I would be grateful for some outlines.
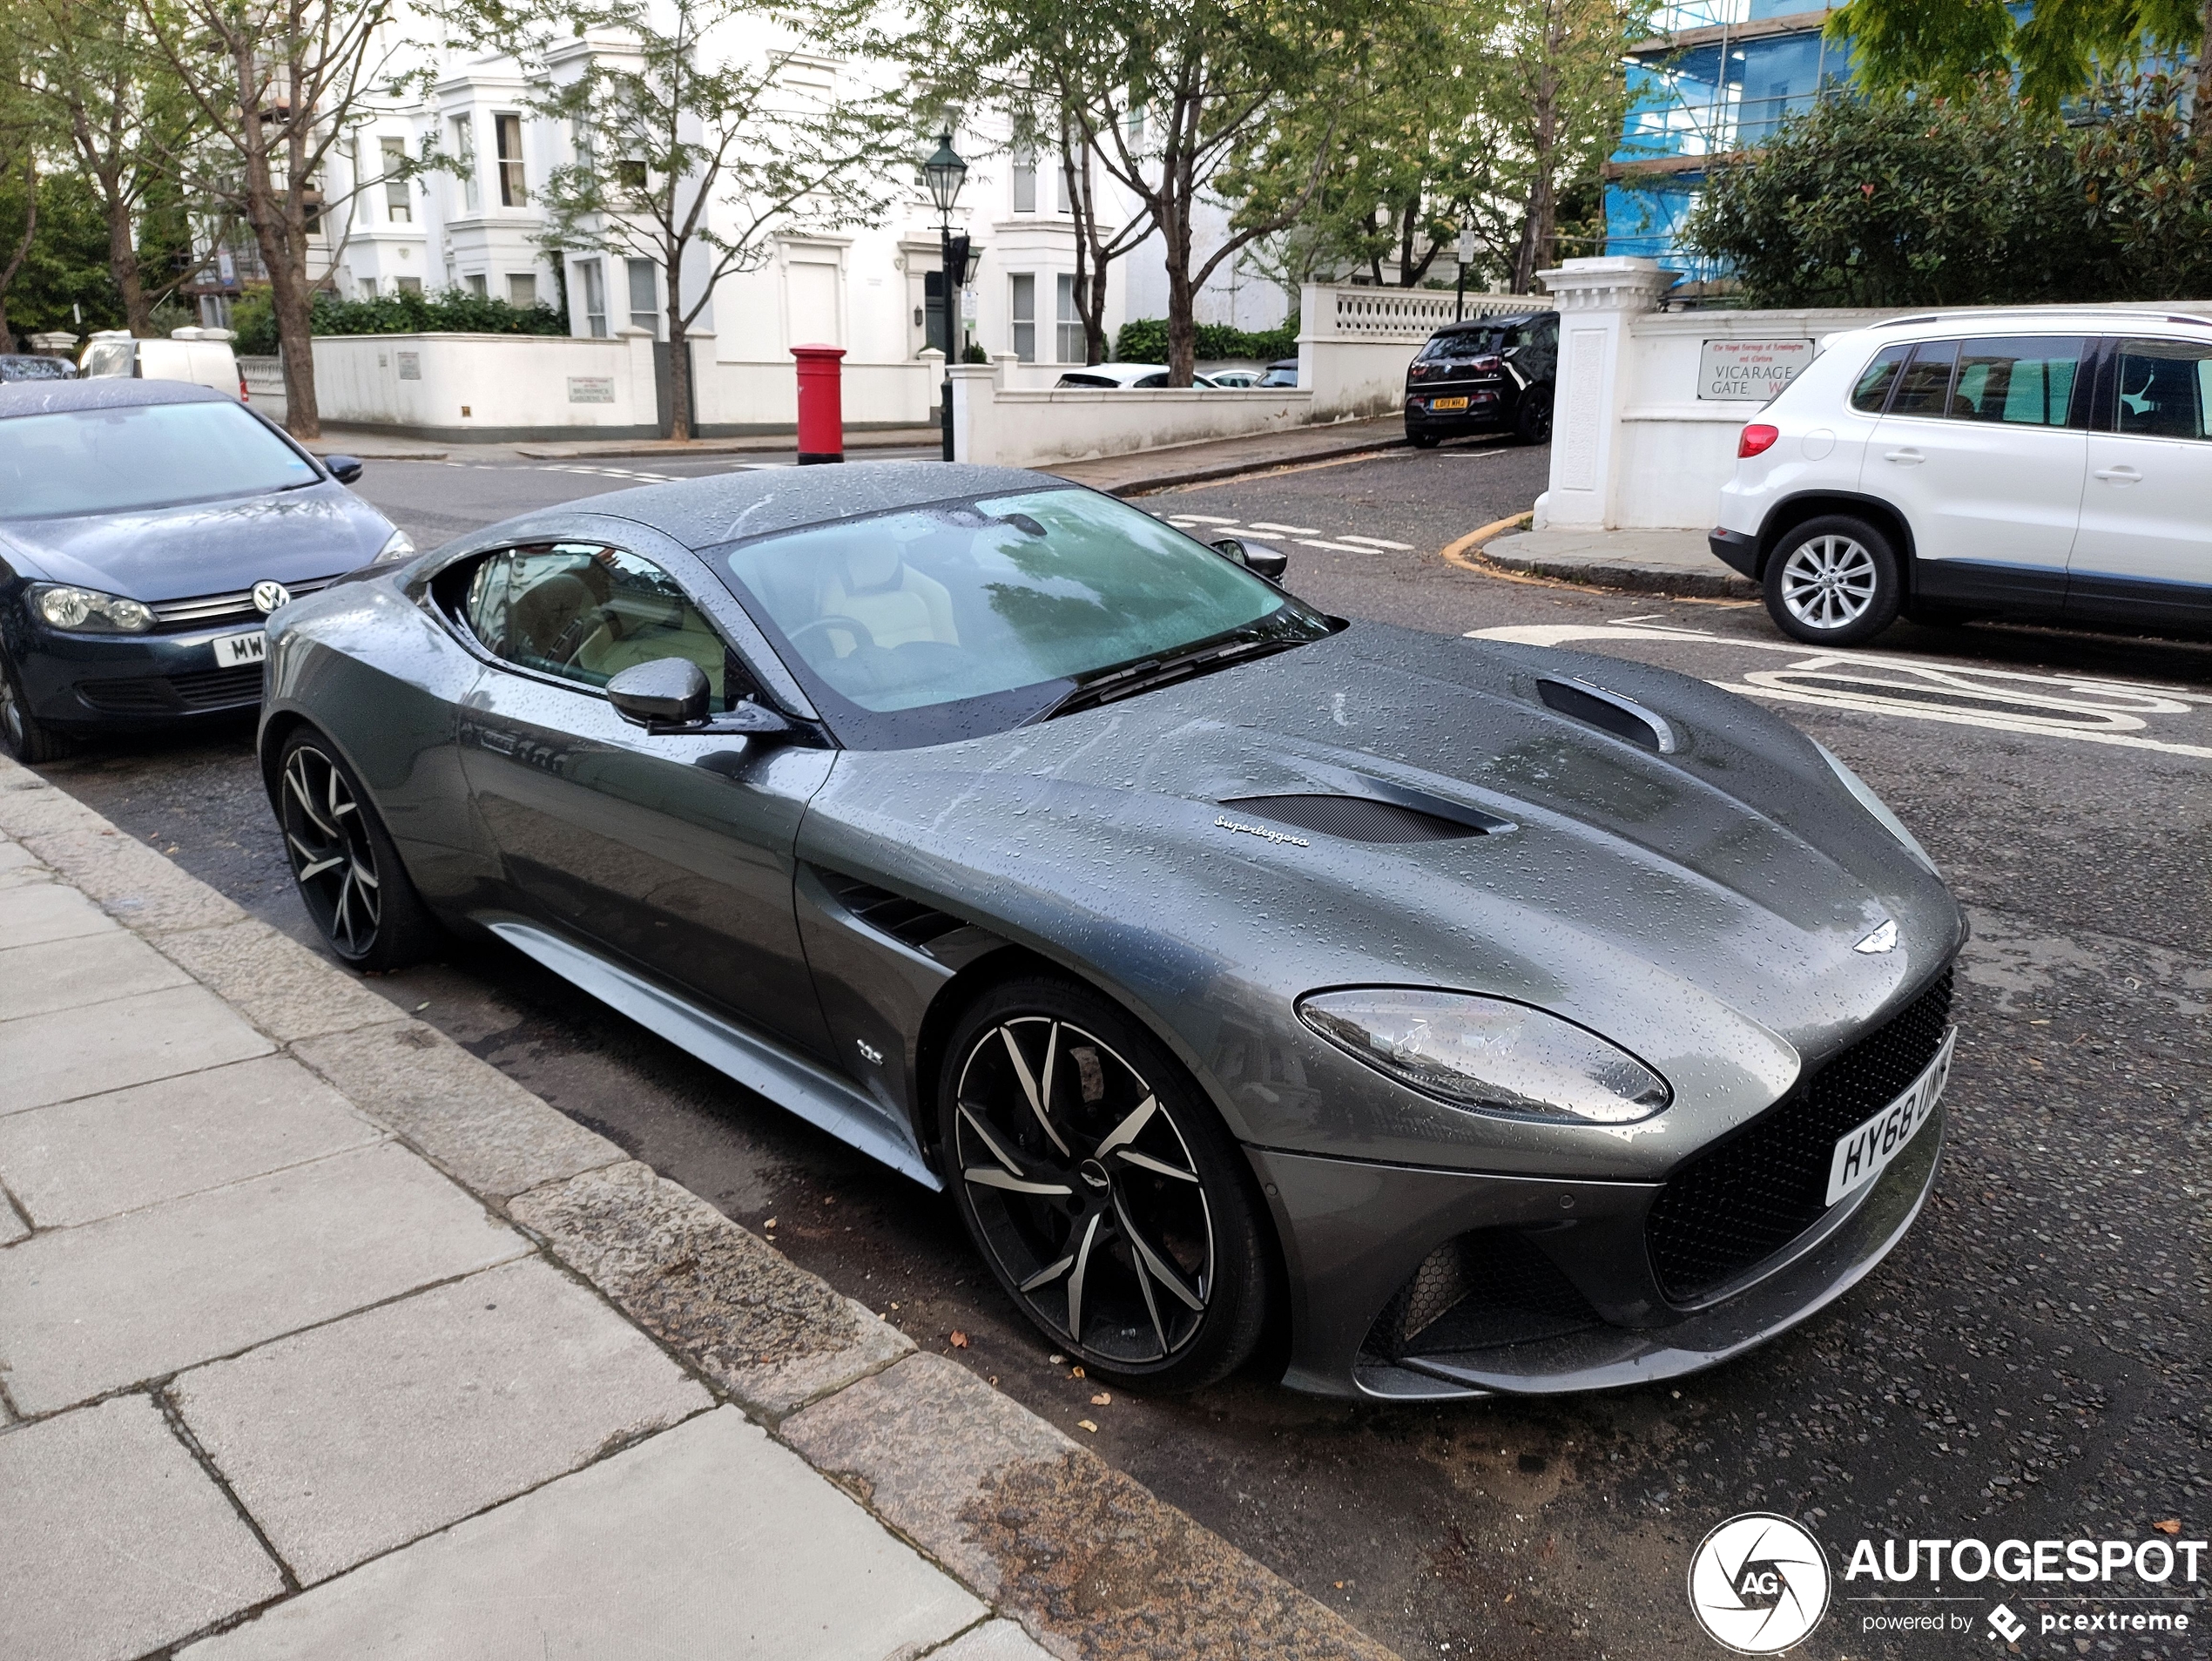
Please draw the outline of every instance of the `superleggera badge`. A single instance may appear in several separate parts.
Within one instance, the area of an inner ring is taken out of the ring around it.
[[[1216,827],[1255,835],[1271,842],[1303,847],[1311,846],[1307,839],[1277,831],[1267,827],[1230,820],[1224,815],[1215,820]]]

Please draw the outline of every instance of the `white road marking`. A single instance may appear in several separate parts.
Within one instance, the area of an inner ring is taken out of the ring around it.
[[[1168,522],[1179,526],[1198,523],[1223,526],[1233,526],[1239,522],[1233,519],[1224,519],[1210,516],[1184,514],[1170,517]]]
[[[1413,551],[1412,545],[1385,539],[1353,535],[1346,533],[1342,535],[1342,540],[1347,543],[1362,544],[1379,549],[1400,551]]]
[[[1305,538],[1298,538],[1298,545],[1335,551],[1366,553],[1375,551],[1372,548],[1355,545],[1348,543]]]
[[[1251,529],[1261,531],[1296,537],[1318,535],[1318,527],[1299,527],[1266,522],[1252,521]]]

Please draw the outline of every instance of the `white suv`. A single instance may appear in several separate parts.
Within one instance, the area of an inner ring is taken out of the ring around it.
[[[2212,320],[2109,307],[2054,307],[1919,315],[1829,337],[1820,355],[1742,431],[1735,476],[1722,490],[1719,523],[1708,538],[1716,556],[1762,583],[1774,622],[1797,640],[1844,646],[1871,638],[1899,616],[1935,624],[1996,614],[2190,632],[2212,631]]]

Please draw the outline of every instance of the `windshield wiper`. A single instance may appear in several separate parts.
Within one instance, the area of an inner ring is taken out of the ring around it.
[[[1305,644],[1301,638],[1277,634],[1264,634],[1193,647],[1177,653],[1149,658],[1103,673],[1093,675],[1029,718],[1027,725],[1044,721],[1074,711],[1108,703],[1177,680],[1204,673],[1244,658]]]

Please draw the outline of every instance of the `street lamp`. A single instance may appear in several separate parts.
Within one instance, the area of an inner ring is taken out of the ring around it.
[[[1463,321],[1467,270],[1479,251],[1479,235],[1472,226],[1463,226],[1459,234],[1456,252],[1458,270],[1455,304],[1455,322]]]
[[[940,392],[942,422],[942,459],[948,463],[954,459],[951,368],[954,360],[955,284],[967,273],[956,268],[949,218],[968,172],[968,164],[952,149],[952,135],[948,126],[941,134],[937,151],[921,165],[924,179],[941,220],[941,314],[944,321],[945,377]]]

